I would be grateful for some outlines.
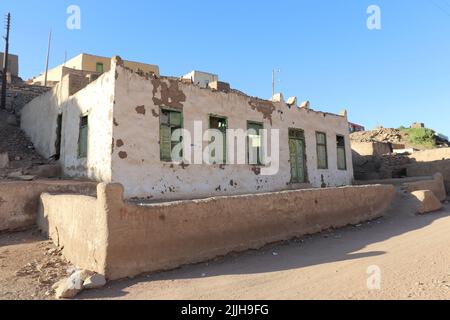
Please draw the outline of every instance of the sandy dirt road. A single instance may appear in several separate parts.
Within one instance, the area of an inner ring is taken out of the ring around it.
[[[262,250],[232,255],[207,263],[184,267],[177,270],[110,283],[105,289],[83,292],[78,298],[85,299],[450,299],[450,205],[446,205],[443,211],[423,216],[416,216],[411,203],[405,195],[399,195],[395,203],[384,218],[361,225],[313,236],[283,244],[266,247]],[[370,266],[376,266],[381,272],[380,290],[368,290],[367,281],[370,276],[367,272]]]
[[[207,263],[183,267],[177,270],[109,283],[104,289],[83,292],[78,299],[450,299],[450,207],[448,203],[443,211],[423,216],[415,216],[412,202],[405,196],[398,196],[394,205],[384,218],[361,225],[328,232],[281,244],[269,246],[257,251],[229,255]],[[56,249],[35,230],[11,234],[0,234],[0,299],[54,299],[48,292],[51,285],[65,275],[68,265],[57,252],[49,254]],[[381,290],[367,290],[367,279],[371,276],[366,272],[370,266],[377,266],[381,272]]]

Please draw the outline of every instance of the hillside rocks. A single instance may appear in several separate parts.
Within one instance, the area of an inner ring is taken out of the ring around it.
[[[356,132],[351,134],[349,138],[353,141],[362,142],[388,142],[398,144],[402,143],[405,139],[400,130],[387,128],[380,128],[375,130],[369,131]]]

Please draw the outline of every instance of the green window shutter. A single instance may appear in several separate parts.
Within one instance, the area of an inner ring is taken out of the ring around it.
[[[326,135],[323,133],[317,133],[317,144],[324,145],[326,144]]]
[[[260,151],[262,147],[262,132],[259,131],[263,129],[263,125],[259,123],[248,122],[247,129],[253,131],[255,131],[248,135],[247,151],[249,164],[254,164],[261,165],[263,161],[262,161],[260,153]],[[256,163],[254,163],[255,159],[251,159],[250,154],[254,154],[256,153]]]
[[[177,112],[170,112],[169,121],[170,119],[170,125],[173,127],[177,127],[177,128],[181,127],[182,123],[182,118],[181,113]]]
[[[83,116],[80,120],[79,132],[78,149],[78,157],[81,158],[85,158],[87,157],[88,137],[88,118],[87,116]]]
[[[338,170],[346,170],[346,161],[345,148],[339,147],[337,150]]]
[[[171,144],[172,146],[171,137],[171,129],[168,125],[161,124],[160,129],[160,150],[161,160],[170,161],[171,159],[171,153],[172,149]]]
[[[96,66],[96,72],[102,74],[104,71],[104,67],[103,63],[97,63]]]
[[[172,161],[172,150],[178,143],[182,141],[182,136],[179,141],[172,141],[172,133],[176,130],[182,128],[182,124],[183,120],[182,113],[177,111],[167,110],[162,109],[160,113],[160,159],[163,161]]]
[[[327,169],[328,166],[327,161],[327,153],[326,146],[322,145],[318,145],[317,147],[318,161],[318,168],[321,169]]]
[[[326,134],[324,133],[318,132],[316,133],[317,155],[318,165],[318,169],[328,169],[327,147],[327,143]]]

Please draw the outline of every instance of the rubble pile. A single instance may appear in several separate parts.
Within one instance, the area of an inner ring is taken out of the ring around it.
[[[399,144],[404,143],[406,139],[404,137],[400,130],[388,128],[380,128],[370,131],[355,132],[350,135],[350,139],[353,141],[362,142],[379,142]]]
[[[389,154],[391,155],[373,156],[356,156],[355,154],[353,158],[354,162],[354,171],[355,179],[360,180],[376,180],[380,179],[403,178],[407,176],[407,172],[406,167],[414,161],[406,155],[396,154]]]
[[[50,161],[41,157],[25,134],[17,125],[11,124],[8,120],[9,113],[4,111],[0,111],[0,173],[0,179],[5,178],[10,175],[16,174],[20,171],[20,175],[33,168],[43,165],[48,164]]]
[[[51,88],[42,86],[35,85],[31,85],[25,82],[19,77],[11,76],[11,78],[7,85],[6,106],[6,110],[16,116],[19,121],[20,113],[21,109],[28,103],[35,98],[52,89]],[[0,70],[0,86],[1,84],[1,77],[2,73]]]

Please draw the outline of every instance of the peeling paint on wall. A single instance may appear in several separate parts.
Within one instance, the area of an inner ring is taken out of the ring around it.
[[[146,110],[144,105],[140,105],[142,106],[137,106],[135,109],[138,114],[146,115],[144,114],[146,114]]]
[[[153,87],[153,103],[156,105],[169,107],[177,109],[183,109],[183,104],[186,100],[186,96],[182,90],[180,90],[178,81],[172,80],[166,80],[166,81],[156,78],[151,80]],[[160,92],[160,98],[157,97],[158,89]]]
[[[257,111],[263,114],[263,118],[269,120],[271,125],[272,125],[272,115],[276,108],[273,102],[265,100],[255,98],[251,98],[248,102],[252,109]]]
[[[126,159],[128,156],[126,152],[122,151],[120,152],[119,153],[119,157],[122,159]]]

